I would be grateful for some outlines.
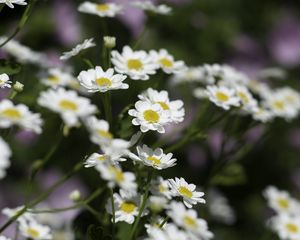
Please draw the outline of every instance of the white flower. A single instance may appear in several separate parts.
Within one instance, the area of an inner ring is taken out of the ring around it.
[[[78,10],[80,12],[97,15],[100,17],[114,17],[121,12],[122,8],[122,6],[114,3],[106,3],[98,4],[86,1],[79,5]]]
[[[257,110],[252,113],[253,120],[254,119],[258,121],[260,121],[264,123],[269,122],[274,119],[275,115],[268,109],[261,106],[257,108]]]
[[[137,126],[140,125],[140,129],[142,132],[146,132],[150,130],[154,131],[158,131],[160,133],[164,133],[165,131],[164,127],[168,122],[169,124],[169,114],[164,111],[161,106],[160,104],[153,104],[147,101],[139,101],[135,103],[135,109],[131,109],[128,111],[129,115],[134,117],[133,121],[132,119],[132,124]]]
[[[26,105],[21,104],[15,105],[9,100],[5,99],[0,102],[0,128],[8,128],[15,124],[19,126],[24,129],[31,130],[37,133],[41,133],[41,126],[43,122],[41,118],[40,119],[40,114],[34,113],[31,112]]]
[[[159,5],[155,6],[151,1],[146,0],[144,1],[136,1],[132,3],[132,5],[146,11],[149,11],[157,14],[166,15],[170,14],[172,10],[172,8],[164,4]]]
[[[11,88],[11,83],[13,82],[11,82],[9,77],[8,75],[4,73],[5,74],[0,74],[0,88]]]
[[[11,156],[11,151],[9,147],[5,141],[0,137],[0,179],[4,178],[6,174],[5,170],[10,166],[10,162],[9,159]]]
[[[137,185],[135,181],[135,174],[134,174],[130,172],[123,172],[121,168],[120,167],[116,165],[112,165],[99,164],[95,167],[100,172],[101,176],[103,179],[108,181],[110,187],[115,187],[113,186],[117,185],[127,193],[133,194],[136,193],[137,187]]]
[[[86,168],[94,167],[98,165],[99,164],[103,164],[110,160],[109,156],[104,154],[94,153],[90,155],[86,160],[84,164]]]
[[[1,4],[6,4],[8,7],[13,8],[14,8],[14,5],[12,4],[23,5],[27,5],[27,4],[26,0],[0,0],[0,4],[3,3]]]
[[[44,78],[41,80],[44,85],[56,88],[60,86],[66,86],[70,84],[70,83],[74,78],[70,73],[62,71],[62,70],[57,68],[53,68],[48,70],[48,76]]]
[[[160,105],[165,112],[169,115],[169,122],[173,122],[178,123],[183,121],[184,119],[185,111],[183,107],[184,103],[180,100],[170,101],[167,91],[160,91],[160,92],[151,88],[149,88],[142,94],[137,96],[142,100],[148,101],[154,104],[160,104]]]
[[[189,235],[183,231],[178,229],[175,224],[169,224],[164,228],[163,229],[157,228],[150,228],[148,232],[150,238],[146,240],[175,240],[173,239],[180,240],[189,240],[191,239]],[[197,240],[195,239],[194,239],[192,240]]]
[[[113,198],[114,196],[115,210],[115,221],[117,222],[124,221],[130,224],[132,224],[134,221],[139,212],[139,199],[136,197],[128,196],[125,192],[121,191],[120,190],[120,194],[116,193],[114,193]],[[110,198],[107,204],[107,208],[108,212],[111,212],[111,203]]]
[[[257,100],[253,97],[249,90],[244,86],[240,85],[235,88],[236,92],[236,95],[239,97],[241,104],[242,109],[247,113],[251,113],[257,111],[258,109],[258,104]]]
[[[81,71],[78,77],[79,83],[89,91],[87,92],[105,92],[111,90],[124,89],[128,89],[129,85],[122,82],[127,78],[125,75],[119,74],[114,74],[114,70],[111,68],[105,71],[99,66],[98,66],[94,69],[90,69],[87,71]]]
[[[96,106],[92,105],[89,99],[81,97],[74,91],[70,90],[68,91],[62,88],[58,88],[60,89],[54,90],[50,89],[41,93],[38,99],[39,106],[40,105],[60,114],[64,121],[67,126],[73,127],[79,123],[79,118],[86,118],[97,111]]]
[[[6,208],[2,209],[2,213],[8,217],[9,218],[11,218],[18,214],[24,207],[25,206],[20,206],[12,209],[10,208]],[[24,222],[34,221],[33,214],[29,213],[30,212],[26,212],[22,214],[17,220],[19,223]]]
[[[235,90],[224,86],[208,86],[207,89],[206,93],[210,101],[211,101],[218,106],[221,107],[226,110],[229,110],[231,106],[239,106],[239,102],[240,100],[235,94]]]
[[[290,216],[285,214],[281,214],[274,217],[271,220],[271,227],[272,227],[274,231],[276,231],[280,238],[280,239],[287,240],[296,240],[300,239],[300,220],[299,216]]]
[[[208,229],[207,223],[205,220],[198,218],[197,213],[195,210],[191,209],[186,209],[184,205],[181,203],[175,202],[171,202],[169,210],[167,213],[178,226],[181,227],[197,236],[201,239],[205,240],[213,238],[213,234]]]
[[[188,83],[197,82],[202,82],[202,79],[204,79],[204,75],[203,68],[199,66],[195,66],[193,67],[189,67],[187,68],[183,71],[181,71],[175,74],[171,79],[174,84]],[[205,81],[204,83],[206,83]]]
[[[11,239],[4,236],[0,236],[0,240],[11,240]]]
[[[275,187],[274,186],[270,186],[265,189],[264,193],[263,193],[265,198],[267,199],[269,207],[271,208],[279,214],[295,214],[299,213],[300,207],[300,205],[298,201],[292,198],[288,192],[279,190]]]
[[[183,71],[186,70],[186,67],[184,62],[182,61],[175,61],[173,56],[169,54],[167,50],[165,49],[161,49],[158,51],[152,50],[150,51],[150,55],[153,59],[153,61],[155,61],[165,73],[170,74],[175,74]]]
[[[193,90],[193,94],[196,98],[201,99],[205,99],[207,98],[206,89],[201,87],[199,87]]]
[[[156,212],[160,212],[161,211],[167,207],[168,201],[165,197],[159,196],[150,196],[149,199],[149,207],[152,211]]]
[[[195,191],[196,187],[197,186],[193,184],[189,184],[182,178],[180,178],[180,179],[176,177],[174,181],[174,179],[169,179],[169,184],[173,194],[173,196],[181,196],[183,199],[184,204],[189,208],[198,203],[205,203],[205,201],[202,197],[204,196],[204,193]]]
[[[176,164],[177,159],[173,158],[172,159],[173,155],[172,153],[164,154],[163,150],[161,148],[157,148],[153,150],[146,145],[145,144],[141,147],[137,145],[137,151],[138,155],[136,155],[132,153],[129,155],[133,160],[141,162],[147,166],[150,166],[156,169],[160,170],[171,167],[175,166]]]
[[[131,79],[136,80],[148,80],[150,75],[156,74],[156,70],[158,66],[154,61],[152,57],[144,51],[140,50],[141,51],[134,51],[128,46],[124,46],[123,49],[122,54],[115,50],[111,53],[112,58],[111,60],[115,67],[115,70],[120,73],[127,74]]]
[[[63,54],[60,58],[60,60],[66,60],[72,57],[77,55],[83,50],[96,46],[96,45],[93,41],[95,40],[92,38],[90,39],[88,39],[84,40],[84,42],[75,46],[72,50],[68,52],[64,52]]]
[[[164,196],[165,198],[170,199],[172,198],[172,193],[169,185],[169,181],[168,180],[164,180],[162,177],[158,177],[158,178],[152,181],[151,185],[151,189],[150,189],[152,193],[160,196]]]
[[[28,222],[21,222],[20,227],[19,227],[21,235],[27,238],[29,238],[35,240],[48,240],[52,239],[51,229],[47,226],[43,225],[40,224],[35,221],[30,221]]]

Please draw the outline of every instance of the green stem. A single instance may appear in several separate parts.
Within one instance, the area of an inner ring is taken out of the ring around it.
[[[115,229],[115,206],[113,193],[113,189],[111,187],[110,192],[111,203],[112,209],[112,224],[113,222],[112,231],[112,239],[114,239]]]
[[[31,0],[28,4],[18,24],[16,29],[15,30],[4,42],[0,44],[0,48],[4,46],[5,45],[16,36],[26,23],[30,15],[34,5],[35,4],[37,0]]]
[[[5,4],[3,3],[4,4],[0,4],[0,14],[3,8],[4,8]]]
[[[9,98],[11,100],[13,100],[16,96],[18,93],[17,91],[13,90],[12,90],[10,95]]]
[[[159,226],[159,228],[163,228],[163,227],[169,219],[169,216],[167,216],[161,223]]]
[[[141,43],[147,31],[147,28],[145,24],[144,28],[137,39],[133,47],[133,50],[136,50],[137,48]]]
[[[153,172],[152,170],[148,172],[147,184],[146,185],[145,191],[143,195],[142,202],[139,211],[138,215],[135,221],[130,234],[129,240],[133,240],[135,235],[136,230],[140,220],[143,212],[145,208],[147,200],[148,200],[149,190],[151,184],[152,174],[153,176]]]
[[[90,68],[94,68],[94,66],[92,62],[88,59],[83,57],[81,57],[82,61]]]
[[[109,123],[111,127],[112,125],[112,114],[111,103],[110,99],[111,101],[110,92],[108,91],[104,93],[102,93],[102,99],[104,108],[105,118]]]
[[[27,204],[14,216],[9,219],[0,229],[0,233],[1,233],[9,226],[13,223],[29,209],[34,207],[35,206],[39,203],[46,199],[54,190],[65,182],[81,169],[83,168],[83,164],[81,162],[74,166],[74,167],[70,172],[65,175],[55,183],[46,191],[39,195],[36,199],[31,202]]]

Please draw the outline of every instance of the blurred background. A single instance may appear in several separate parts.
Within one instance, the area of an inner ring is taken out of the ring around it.
[[[165,48],[178,59],[184,60],[189,67],[208,63],[227,63],[255,78],[261,69],[275,67],[284,69],[288,75],[285,79],[269,81],[272,86],[288,85],[300,90],[300,1],[260,0],[243,1],[237,0],[208,0],[184,0],[154,1],[158,3],[165,3],[174,8],[171,16],[145,15],[143,11],[129,6],[120,17],[105,19],[107,31],[102,18],[77,12],[77,6],[83,1],[75,0],[39,0],[28,22],[16,38],[23,44],[37,51],[46,53],[48,58],[54,65],[65,67],[59,59],[60,55],[85,39],[94,37],[96,43],[101,47],[103,35],[117,36],[117,49],[121,49],[124,45],[134,43],[145,29],[139,48],[147,50]],[[203,213],[217,239],[246,240],[255,239],[265,233],[265,222],[270,213],[262,196],[263,189],[269,185],[274,185],[282,189],[287,189],[296,197],[300,198],[300,128],[299,121],[288,122],[277,120],[267,128],[267,137],[260,137],[266,126],[258,125],[245,134],[241,140],[243,144],[253,144],[253,149],[241,158],[234,171],[215,183],[211,203],[216,195],[224,195],[234,212],[231,221],[216,221],[205,209]],[[33,65],[24,65],[20,73],[11,78],[25,84],[25,92],[17,96],[16,101],[29,104],[32,110],[41,112],[46,121],[41,137],[29,132],[15,130],[8,141],[14,151],[12,166],[8,171],[8,177],[0,182],[0,208],[17,206],[24,203],[29,197],[48,186],[76,163],[82,160],[91,147],[87,132],[83,129],[75,129],[68,137],[63,139],[59,148],[43,171],[35,177],[39,180],[32,183],[28,180],[33,163],[44,156],[58,138],[60,121],[58,117],[38,107],[34,103],[39,92],[43,87],[39,84],[39,74],[43,74]],[[203,187],[213,162],[218,156],[225,133],[218,127],[210,130],[206,141],[192,142],[174,153],[179,160],[177,167],[165,171],[165,177],[181,176]],[[69,181],[54,193],[45,204],[51,207],[63,207],[71,204],[67,197],[73,189],[80,189],[83,195],[87,195],[96,184],[103,184],[96,172],[84,170],[81,174]],[[4,8],[0,14],[0,35],[9,35],[14,29],[25,8],[16,5],[15,9]],[[115,116],[126,106],[123,99],[129,99],[133,104],[137,99],[137,94],[152,84],[148,83],[134,83],[128,91],[114,94],[113,101]],[[182,125],[187,125],[196,105],[201,104],[198,99],[185,99],[187,111],[186,120]],[[88,52],[86,56],[95,64],[101,64],[101,55],[100,48]],[[167,77],[163,87],[169,90],[173,99],[186,97],[177,88],[170,88]],[[75,216],[86,221],[85,213],[74,211],[62,215],[70,222]],[[74,60],[71,65],[76,76],[80,71],[87,68],[81,61]],[[240,142],[232,136],[228,142],[226,151],[230,152]],[[168,131],[174,142],[181,136],[172,135],[173,128]],[[0,97],[4,98],[8,93],[0,89]],[[127,4],[131,0],[120,0],[115,2]],[[0,50],[0,58],[7,58],[6,54]],[[1,215],[0,224],[5,219]]]

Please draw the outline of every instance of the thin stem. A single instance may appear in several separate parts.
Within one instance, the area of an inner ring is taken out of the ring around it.
[[[161,223],[159,226],[159,228],[163,228],[163,227],[169,219],[169,216],[167,216]]]
[[[14,222],[21,216],[29,209],[32,208],[45,199],[58,187],[61,185],[76,173],[81,169],[83,168],[83,164],[81,162],[74,166],[74,167],[70,172],[65,175],[55,183],[46,191],[41,194],[34,200],[30,203],[26,204],[25,205],[17,214],[9,219],[0,229],[0,233],[1,233],[9,226]]]
[[[10,95],[9,98],[11,100],[13,100],[16,96],[18,93],[17,91],[13,90],[12,90]]]
[[[130,234],[129,240],[133,240],[135,235],[136,230],[139,223],[141,217],[146,205],[147,199],[148,201],[149,190],[153,173],[152,169],[151,171],[148,172],[147,182],[144,194],[143,195],[142,202],[139,211],[138,215],[135,221]]]
[[[110,99],[111,101],[110,92],[108,91],[104,93],[102,93],[102,99],[104,107],[105,118],[109,123],[111,127],[112,124],[112,114],[111,103]]]
[[[5,4],[3,3],[4,4],[0,4],[0,14],[3,8],[4,8]]]
[[[16,29],[15,30],[4,42],[0,44],[0,48],[4,46],[5,45],[16,36],[26,23],[31,13],[33,7],[37,0],[31,0],[28,4],[18,24]]]
[[[133,50],[136,50],[137,48],[141,43],[147,31],[147,26],[145,25],[142,31],[136,41],[133,47]]]
[[[83,57],[81,57],[82,61],[90,68],[94,68],[94,66],[92,62],[88,59]]]
[[[112,231],[112,239],[114,239],[115,229],[115,206],[113,193],[113,189],[111,187],[110,192],[111,201],[112,211],[112,224],[113,222]]]

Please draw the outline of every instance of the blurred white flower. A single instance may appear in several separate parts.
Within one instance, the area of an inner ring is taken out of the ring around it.
[[[71,51],[65,52],[63,54],[60,58],[62,60],[66,60],[72,57],[77,55],[83,50],[96,46],[96,45],[93,41],[95,40],[92,38],[90,39],[88,39],[84,40],[84,42],[75,46]]]
[[[171,80],[174,84],[189,83],[198,82],[202,82],[206,84],[206,81],[202,80],[204,79],[204,75],[203,68],[200,66],[195,66],[193,67],[189,67],[184,70],[177,73],[172,76]],[[213,82],[214,84],[214,81]]]
[[[47,77],[42,78],[42,83],[49,87],[56,88],[60,86],[68,86],[70,83],[74,78],[70,73],[63,71],[60,69],[56,68],[52,68],[48,70],[48,74]]]
[[[271,218],[270,224],[271,222],[271,228],[279,235],[280,239],[287,240],[298,240],[300,237],[300,220],[299,216],[290,216],[285,214],[281,214]]]
[[[26,0],[0,0],[0,4],[2,3],[7,5],[8,7],[13,8],[14,8],[14,5],[12,4],[23,5],[27,5],[27,4]]]
[[[158,5],[157,6],[152,3],[151,1],[146,0],[144,1],[136,1],[132,2],[132,5],[145,11],[153,12],[154,13],[164,15],[169,15],[171,13],[172,9],[172,8],[164,4]]]
[[[152,181],[150,191],[151,189],[152,194],[154,194],[160,196],[164,196],[165,198],[170,199],[172,198],[172,192],[169,185],[169,181],[168,180],[164,180],[162,177],[158,177],[158,178]]]
[[[243,112],[250,113],[258,111],[258,103],[257,101],[246,87],[241,85],[239,85],[235,87],[235,89],[237,97],[239,97],[241,105]]]
[[[12,81],[10,81],[10,79],[8,75],[4,73],[5,74],[0,74],[0,88],[11,88],[11,85]]]
[[[42,225],[36,222],[37,221],[33,221],[23,222],[23,220],[20,224],[19,228],[20,230],[20,234],[25,237],[28,238],[35,240],[51,240],[52,238],[51,230],[48,226]]]
[[[112,3],[102,3],[100,4],[89,2],[86,1],[79,5],[78,10],[80,12],[97,15],[97,16],[102,17],[114,17],[122,11],[122,6],[118,4]]]
[[[6,174],[6,169],[10,166],[10,162],[9,158],[11,157],[11,151],[7,143],[0,137],[0,179],[4,178]]]
[[[164,197],[160,196],[150,196],[149,199],[149,207],[153,212],[157,212],[156,213],[161,211],[167,208],[168,204],[168,200]]]

